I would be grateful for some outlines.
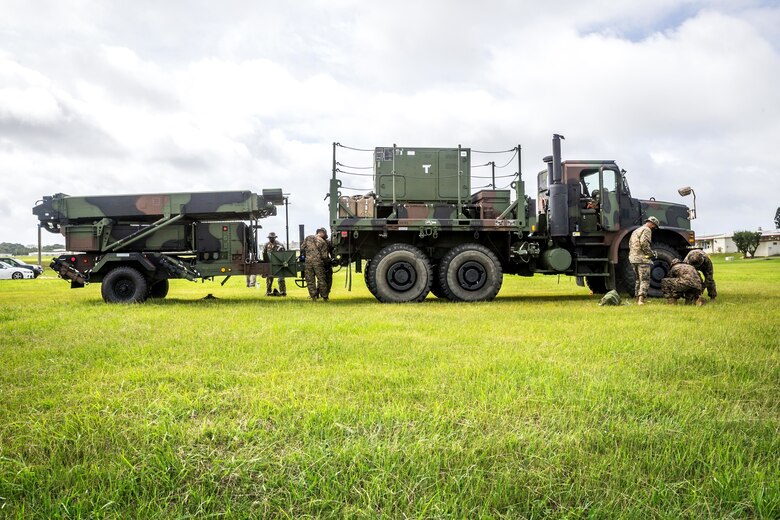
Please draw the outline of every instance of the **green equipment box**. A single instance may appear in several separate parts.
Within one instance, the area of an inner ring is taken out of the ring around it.
[[[467,148],[423,148],[377,147],[375,151],[375,173],[376,183],[375,190],[379,203],[398,202],[442,202],[453,203],[459,200],[466,202],[470,199],[470,170],[471,150]]]

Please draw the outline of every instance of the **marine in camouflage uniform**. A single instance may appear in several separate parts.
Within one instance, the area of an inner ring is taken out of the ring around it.
[[[699,274],[696,268],[675,258],[666,278],[661,281],[662,292],[667,299],[667,303],[676,304],[679,298],[684,298],[687,304],[696,303],[698,306],[702,304],[701,296],[704,288]]]
[[[629,261],[634,269],[635,279],[635,293],[638,305],[643,305],[646,297],[649,286],[651,263],[650,259],[656,256],[651,246],[652,234],[652,230],[659,227],[659,220],[655,217],[651,216],[646,221],[643,226],[639,227],[631,234],[629,242]]]
[[[267,261],[270,261],[268,253],[272,252],[278,252],[285,251],[285,247],[280,243],[276,241],[277,235],[272,231],[268,236],[268,241],[263,248],[264,256]],[[284,277],[278,277],[278,282],[279,292],[281,296],[286,296],[286,283]],[[272,295],[272,289],[274,278],[269,275],[266,280],[266,296]]]
[[[325,265],[325,278],[326,284],[328,288],[328,294],[331,291],[333,282],[333,266],[332,261],[328,261]],[[326,242],[328,246],[328,251],[329,259],[333,259],[334,248],[332,240],[328,239]]]
[[[700,249],[693,249],[685,257],[684,262],[691,265],[702,273],[709,298],[714,300],[717,295],[716,285],[713,276],[713,266],[712,262],[704,252]]]
[[[311,299],[315,300],[321,296],[327,302],[329,295],[329,288],[326,275],[326,265],[330,263],[328,249],[328,245],[326,241],[327,235],[327,231],[323,228],[319,228],[315,235],[310,235],[305,238],[301,247],[301,250],[305,258],[304,276]]]

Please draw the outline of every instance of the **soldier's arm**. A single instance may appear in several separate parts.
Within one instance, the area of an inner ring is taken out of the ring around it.
[[[647,257],[650,258],[653,256],[653,251],[651,245],[651,234],[649,230],[646,230],[642,235],[640,239],[640,244],[642,253]]]

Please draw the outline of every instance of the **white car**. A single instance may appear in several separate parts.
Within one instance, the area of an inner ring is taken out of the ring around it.
[[[24,278],[32,279],[34,276],[33,271],[29,270],[29,269],[12,266],[1,261],[0,262],[0,279],[26,279]]]

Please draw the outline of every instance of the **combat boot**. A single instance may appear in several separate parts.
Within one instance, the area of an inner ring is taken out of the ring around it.
[[[667,298],[667,304],[672,305],[677,305],[678,301],[677,298]]]
[[[695,305],[698,306],[702,306],[706,303],[704,299],[701,296],[696,300]]]
[[[637,300],[637,305],[644,305],[645,303],[645,297],[643,296],[639,296]]]

